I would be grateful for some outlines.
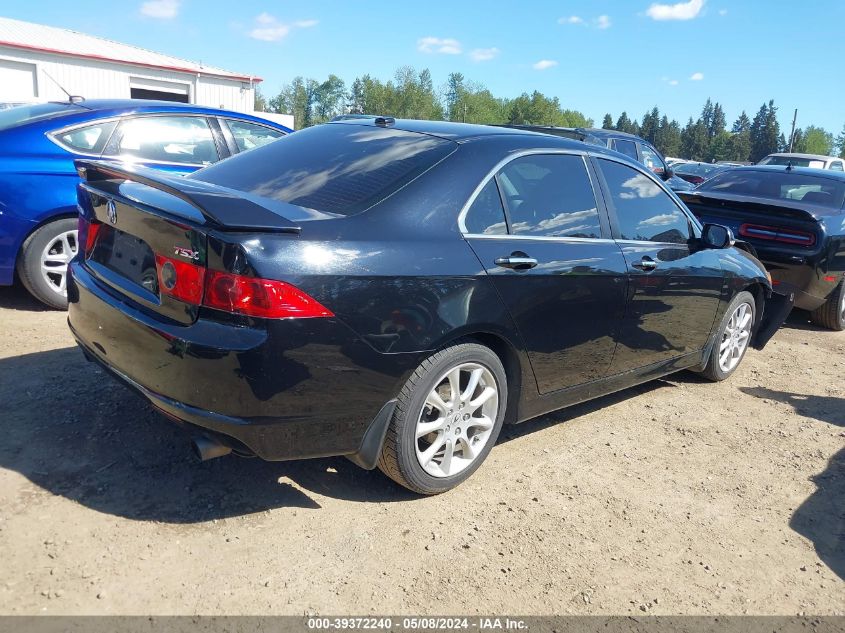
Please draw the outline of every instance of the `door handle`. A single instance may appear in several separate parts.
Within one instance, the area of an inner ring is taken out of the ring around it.
[[[654,260],[647,256],[644,256],[640,261],[632,264],[632,266],[641,270],[646,271],[651,271],[657,268],[657,264]]]
[[[510,256],[497,258],[494,263],[498,266],[518,270],[527,270],[533,268],[538,265],[538,261],[535,259],[522,254],[513,254]]]

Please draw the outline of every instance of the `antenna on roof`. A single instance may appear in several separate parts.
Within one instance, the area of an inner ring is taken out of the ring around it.
[[[84,97],[76,95],[72,95],[56,80],[45,70],[41,68],[41,72],[45,75],[63,91],[67,95],[69,103],[78,103],[84,101]]]

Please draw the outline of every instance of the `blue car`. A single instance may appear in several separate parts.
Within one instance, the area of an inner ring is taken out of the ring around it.
[[[73,161],[82,157],[108,158],[159,169],[176,174],[187,174],[230,156],[267,143],[292,131],[282,125],[246,114],[178,103],[136,100],[87,100],[24,105],[0,111],[0,285],[12,285],[16,275],[32,295],[46,305],[59,309],[66,309],[66,267],[78,248],[76,186],[79,180]]]

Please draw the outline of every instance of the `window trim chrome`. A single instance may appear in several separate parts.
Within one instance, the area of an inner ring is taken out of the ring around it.
[[[488,183],[492,179],[506,166],[516,160],[527,156],[544,155],[568,155],[581,157],[586,174],[590,183],[596,205],[595,209],[599,218],[601,228],[601,208],[599,201],[597,189],[588,162],[590,155],[588,151],[569,149],[541,148],[526,150],[521,150],[508,155],[496,164],[480,182],[463,206],[458,216],[458,229],[465,238],[506,239],[517,239],[551,241],[571,240],[580,241],[614,241],[606,237],[592,238],[518,235],[510,233],[489,235],[485,234],[470,233],[467,228],[465,222],[466,215],[480,193]]]

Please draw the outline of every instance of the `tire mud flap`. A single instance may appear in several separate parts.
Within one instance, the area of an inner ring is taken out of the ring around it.
[[[790,313],[794,304],[795,294],[791,292],[787,294],[782,294],[774,291],[764,304],[764,312],[762,320],[752,340],[751,345],[755,350],[762,350],[781,326]]]

